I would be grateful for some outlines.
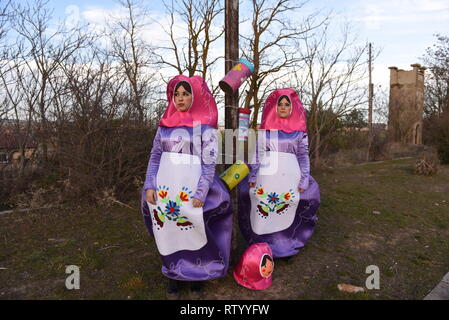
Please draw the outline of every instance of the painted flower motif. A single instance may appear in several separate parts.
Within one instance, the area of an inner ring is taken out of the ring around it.
[[[177,221],[177,226],[187,227],[192,226],[192,223],[188,221],[188,218],[186,217],[180,217]]]
[[[288,201],[289,199],[290,201],[291,196],[290,192],[286,192],[288,193],[285,193],[284,198],[284,200]]]
[[[264,189],[263,188],[259,188],[257,191],[258,196],[259,195],[262,195],[264,193]]]
[[[167,196],[168,192],[164,190],[160,190],[158,194],[159,196],[159,197],[163,199]]]
[[[269,196],[267,198],[269,203],[274,204],[278,202],[279,200],[279,199],[278,195],[274,192],[271,193],[267,195]]]
[[[172,215],[178,215],[180,211],[180,207],[178,206],[176,202],[170,200],[166,205],[165,210],[167,214]]]
[[[164,224],[165,220],[165,217],[163,213],[161,211],[160,213],[155,209],[153,209],[153,213],[156,223],[162,228]]]
[[[189,196],[186,192],[182,191],[180,193],[180,199],[184,202],[188,202],[189,200]]]

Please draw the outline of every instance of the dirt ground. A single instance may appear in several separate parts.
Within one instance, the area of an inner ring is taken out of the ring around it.
[[[422,299],[441,279],[449,270],[449,166],[442,167],[436,176],[427,177],[415,175],[413,171],[414,158],[315,172],[311,173],[320,184],[322,201],[316,231],[305,247],[294,259],[292,265],[276,260],[272,287],[264,291],[252,291],[237,285],[232,276],[234,259],[227,276],[221,279],[208,282],[205,287],[204,299]],[[0,215],[0,299],[165,299],[165,279],[160,272],[161,262],[153,239],[149,237],[139,211],[116,206],[108,208],[96,207],[85,208],[82,204],[66,208]],[[364,287],[367,276],[365,272],[368,265],[377,265],[380,270],[380,289],[353,294],[339,292],[336,286],[341,282]],[[80,266],[81,277],[80,290],[67,290],[65,284],[67,264]],[[233,256],[238,258],[246,245],[239,234],[239,246]],[[182,292],[182,298],[190,298],[186,287]],[[132,206],[138,207],[138,200]]]

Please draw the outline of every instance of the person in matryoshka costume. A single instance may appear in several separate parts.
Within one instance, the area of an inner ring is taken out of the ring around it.
[[[274,263],[270,246],[266,243],[254,243],[247,248],[240,259],[234,270],[233,275],[237,283],[249,289],[256,290],[264,290],[268,288],[272,285],[272,273],[274,269]]]
[[[250,164],[251,172],[239,186],[239,225],[244,238],[250,243],[267,242],[272,249],[274,258],[283,258],[291,263],[292,256],[299,252],[313,233],[317,218],[317,212],[320,202],[320,195],[318,183],[310,175],[310,164],[308,150],[308,138],[306,124],[306,113],[296,91],[292,89],[277,89],[270,94],[264,105],[255,156]]]
[[[162,272],[169,280],[166,293],[178,295],[179,281],[192,281],[191,290],[198,293],[201,289],[203,281],[223,277],[228,271],[232,226],[232,210],[229,192],[215,173],[215,165],[218,154],[217,127],[218,114],[216,103],[204,79],[199,76],[187,77],[179,74],[169,82],[167,88],[168,107],[160,121],[154,140],[148,165],[141,200],[143,217],[149,233],[154,236],[158,250],[162,259]]]

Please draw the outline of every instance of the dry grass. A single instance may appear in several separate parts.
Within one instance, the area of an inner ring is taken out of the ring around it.
[[[205,299],[421,299],[438,283],[449,268],[449,167],[443,165],[436,176],[414,175],[414,158],[312,173],[321,186],[322,202],[316,231],[307,245],[294,259],[294,264],[276,262],[272,287],[262,292],[248,290],[236,284],[232,277],[233,264],[226,277],[206,283]],[[0,299],[165,299],[165,279],[160,272],[161,262],[153,240],[148,235],[139,211],[121,207],[72,207],[60,209],[0,215],[0,269],[0,286]],[[364,287],[367,275],[365,271],[368,265],[377,265],[380,269],[380,290],[367,290],[363,293],[351,294],[338,291],[337,285],[342,282]],[[76,291],[65,290],[65,265],[80,265],[81,277],[81,289]],[[235,262],[246,246],[239,236],[239,248],[234,254]],[[182,298],[189,298],[184,288]],[[137,207],[137,202],[129,205]]]

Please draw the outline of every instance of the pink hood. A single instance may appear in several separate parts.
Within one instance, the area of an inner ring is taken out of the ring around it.
[[[167,88],[167,96],[168,106],[159,123],[160,126],[169,127],[176,127],[180,126],[193,127],[199,124],[204,125],[208,125],[217,128],[218,114],[216,103],[206,83],[202,77],[198,76],[189,77],[182,75],[178,75],[169,81]],[[192,104],[189,109],[184,112],[178,111],[174,102],[174,91],[176,84],[181,81],[185,81],[189,83],[192,88],[192,93],[193,99]]]
[[[262,118],[262,122],[259,129],[274,130],[282,130],[289,133],[296,131],[300,131],[307,132],[306,113],[296,91],[292,89],[276,89],[267,98],[263,109]],[[289,96],[292,106],[291,114],[286,118],[280,118],[277,114],[277,108],[278,100],[283,95]]]

